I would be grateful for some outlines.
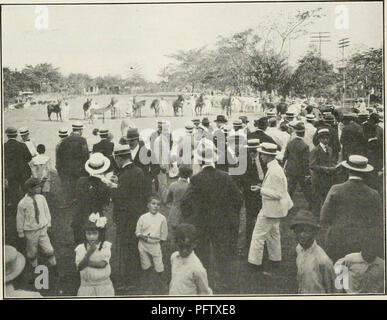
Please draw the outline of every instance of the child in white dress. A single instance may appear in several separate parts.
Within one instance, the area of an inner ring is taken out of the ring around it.
[[[111,272],[111,268],[109,263],[111,255],[111,243],[105,240],[105,228],[107,221],[106,217],[100,217],[98,213],[92,213],[89,218],[85,226],[85,230],[86,242],[77,246],[75,250],[76,254],[76,260],[75,262],[80,273],[81,283],[77,296],[115,296],[113,285],[110,278]]]

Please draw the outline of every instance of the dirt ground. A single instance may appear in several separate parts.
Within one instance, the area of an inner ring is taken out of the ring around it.
[[[244,239],[245,215],[241,212],[240,239],[238,245],[242,253],[231,261],[233,270],[230,279],[223,279],[224,283],[232,278],[237,279],[238,284],[230,291],[225,291],[221,284],[213,289],[215,294],[250,295],[275,294],[295,294],[297,290],[295,260],[296,256],[295,249],[296,244],[294,235],[288,227],[288,222],[293,213],[283,220],[281,225],[282,263],[277,273],[272,277],[253,277],[247,266],[246,245],[243,240]],[[72,213],[71,209],[57,209],[57,200],[61,198],[62,193],[57,175],[53,172],[52,177],[51,193],[48,199],[52,217],[52,227],[51,240],[56,251],[59,273],[59,278],[55,284],[56,287],[41,293],[48,296],[54,295],[73,296],[77,293],[79,277],[75,267],[74,243],[71,226]],[[82,120],[84,124],[84,135],[90,144],[98,142],[92,134],[92,129],[99,127],[102,123],[101,118],[92,125],[83,120],[83,113],[82,106],[87,98],[77,98],[70,101],[70,120],[64,122],[47,120],[46,106],[32,106],[27,109],[20,109],[9,111],[4,114],[4,129],[8,126],[23,127],[28,127],[31,133],[31,139],[46,146],[47,154],[51,159],[55,160],[55,147],[59,140],[57,133],[59,128],[65,126],[69,128],[74,120]],[[169,257],[175,249],[171,243],[167,243],[163,249],[164,263],[166,267],[164,285],[161,289],[140,287],[126,292],[120,292],[116,290],[116,295],[161,295],[168,294],[168,287],[170,276]],[[113,243],[111,263],[112,269],[112,280],[116,288],[121,284],[117,276],[117,249],[115,235],[115,227],[111,217],[112,207],[108,211],[109,225],[107,239]],[[146,129],[157,129],[157,120],[149,106],[149,97],[147,103],[142,113],[143,118],[131,119],[140,131]],[[172,131],[178,128],[183,128],[185,123],[191,120],[193,116],[174,117],[171,105],[167,115],[161,118],[170,120]],[[104,124],[111,130],[114,135],[113,142],[117,143],[121,135],[120,129],[121,119],[110,119],[110,112]],[[296,207],[305,207],[306,204],[301,194],[297,192],[295,202]],[[110,96],[96,96],[100,105],[107,105],[110,100]],[[121,106],[125,106],[128,96],[116,96]],[[220,109],[215,109],[209,117],[210,121],[214,120]],[[258,115],[247,114],[251,124]],[[168,208],[163,206],[161,210],[163,214],[168,215]],[[208,273],[210,279],[215,274],[211,267]],[[240,114],[234,114],[231,118],[236,119]],[[56,119],[55,114],[52,118]]]

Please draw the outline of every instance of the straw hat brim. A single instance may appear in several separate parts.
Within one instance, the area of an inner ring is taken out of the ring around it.
[[[262,147],[258,147],[257,149],[259,153],[271,155],[275,155],[274,156],[278,155],[278,151],[273,152],[269,152],[262,149]]]
[[[26,261],[25,257],[19,252],[17,252],[16,265],[15,269],[10,273],[5,276],[5,282],[7,282],[11,281],[20,275],[24,269]]]
[[[367,164],[366,168],[361,169],[361,168],[352,167],[352,166],[347,163],[347,161],[344,161],[339,164],[346,168],[354,171],[363,172],[370,172],[374,170],[373,166],[369,164]]]
[[[96,169],[92,169],[94,168],[89,167],[90,159],[86,161],[85,166],[85,170],[90,174],[99,174],[107,171],[110,166],[110,159],[109,159],[105,157],[105,162],[103,166],[103,167]]]

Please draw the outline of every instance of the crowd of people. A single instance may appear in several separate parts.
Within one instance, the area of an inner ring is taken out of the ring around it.
[[[248,265],[253,281],[259,281],[259,277],[271,277],[279,272],[281,261],[281,221],[288,217],[297,239],[297,268],[298,292],[304,294],[359,293],[384,293],[383,231],[384,227],[383,204],[383,127],[379,125],[382,120],[376,112],[339,114],[333,110],[317,110],[309,104],[297,112],[289,111],[282,113],[273,108],[265,111],[265,115],[253,118],[253,130],[246,115],[230,122],[224,115],[218,115],[212,124],[208,117],[194,119],[186,125],[184,134],[174,138],[168,121],[158,121],[158,128],[147,140],[141,139],[138,128],[131,126],[115,146],[108,128],[104,126],[92,132],[101,139],[92,145],[82,136],[83,123],[73,123],[71,134],[66,127],[58,131],[59,140],[56,149],[55,166],[66,197],[57,207],[71,208],[76,267],[80,274],[78,296],[113,296],[116,292],[140,285],[147,287],[153,272],[161,287],[166,282],[164,261],[169,258],[171,265],[169,295],[212,295],[222,285],[226,292],[232,292],[238,279],[232,275],[231,261],[238,253],[237,243],[241,211],[246,211],[245,252],[239,252]],[[46,254],[50,272],[54,275],[58,273],[55,252],[50,240],[51,214],[46,199],[50,192],[50,172],[55,167],[45,152],[45,145],[30,141],[28,128],[8,127],[5,132],[9,140],[4,144],[6,212],[5,229],[6,239],[14,234],[25,242],[17,248],[6,245],[6,296],[36,296],[36,293],[16,289],[14,284],[27,262],[33,268],[38,265],[39,254]],[[106,240],[107,209],[112,202],[117,239],[120,286],[115,289],[111,280],[110,260],[112,243]],[[349,287],[338,288],[335,283],[337,265],[349,269]],[[299,186],[307,204],[305,208],[296,203],[295,193]],[[169,257],[163,256],[163,243],[169,240],[175,251]],[[159,211],[162,204],[169,204],[169,213],[165,216]],[[316,243],[319,232],[325,234],[323,243]],[[215,271],[211,277],[206,273],[214,265]],[[267,247],[268,259],[263,256]],[[16,140],[19,134],[23,141]]]

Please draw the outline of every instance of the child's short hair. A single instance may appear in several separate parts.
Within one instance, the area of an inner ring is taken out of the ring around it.
[[[179,177],[186,179],[192,176],[193,171],[190,165],[187,165],[183,164],[179,166]]]
[[[92,132],[93,135],[96,136],[98,135],[99,131],[99,129],[98,128],[94,128]]]
[[[157,200],[157,201],[161,202],[159,195],[155,194],[153,194],[149,197],[148,198],[147,203],[149,203],[153,200]]]
[[[188,237],[189,238],[192,240],[196,240],[196,236],[197,234],[195,226],[191,224],[186,223],[182,223],[177,226],[175,230],[175,238],[178,239],[184,239]]]
[[[40,143],[37,147],[37,150],[38,154],[44,154],[46,150],[45,145],[41,144]]]

